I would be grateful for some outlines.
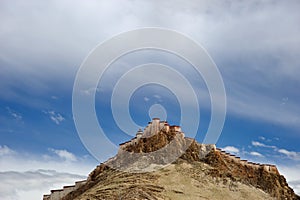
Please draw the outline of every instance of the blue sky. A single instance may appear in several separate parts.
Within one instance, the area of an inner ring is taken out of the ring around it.
[[[19,199],[21,195],[33,199],[40,199],[41,193],[85,177],[98,163],[89,153],[80,140],[75,127],[72,114],[72,90],[76,74],[81,64],[91,50],[100,43],[121,32],[144,27],[160,27],[175,30],[187,35],[202,45],[208,52],[218,67],[223,79],[227,96],[227,114],[223,131],[216,145],[247,159],[259,162],[276,164],[297,192],[300,193],[300,133],[300,69],[300,25],[300,3],[296,1],[254,1],[243,3],[238,1],[157,1],[53,1],[45,3],[35,0],[25,2],[12,0],[0,2],[0,175],[0,199]],[[194,74],[190,67],[180,59],[164,52],[145,51],[122,58],[112,65],[96,94],[96,107],[98,118],[108,137],[116,145],[131,137],[122,132],[113,120],[109,104],[112,86],[124,72],[132,66],[154,61],[172,66],[178,70],[190,80],[200,100],[201,116],[199,133],[195,139],[201,142],[207,129],[210,117],[210,108],[209,95],[203,80]],[[178,124],[180,119],[180,107],[175,95],[166,88],[156,85],[146,85],[136,91],[129,102],[132,119],[140,126],[146,125],[150,119],[148,111],[154,103],[165,106],[168,121],[172,124]],[[20,185],[25,182],[28,176],[34,182],[26,190]],[[17,191],[8,185],[14,185]]]

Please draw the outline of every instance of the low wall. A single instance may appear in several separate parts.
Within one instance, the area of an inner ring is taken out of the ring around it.
[[[68,194],[73,191],[77,189],[86,183],[86,180],[82,180],[84,181],[79,181],[75,182],[75,185],[65,186],[61,189],[51,190],[51,194],[43,195],[43,200],[60,200]]]
[[[226,152],[218,148],[216,148],[216,152],[217,151],[225,157],[229,159],[232,162],[238,163],[244,166],[250,167],[257,170],[260,169],[262,169],[267,172],[270,173],[278,174],[279,173],[278,170],[275,165],[265,164],[256,163],[250,162],[246,160],[241,160],[240,157],[238,157],[229,153]]]

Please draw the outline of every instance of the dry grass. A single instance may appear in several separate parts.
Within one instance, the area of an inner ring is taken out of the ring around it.
[[[112,170],[107,170],[98,177],[100,181],[93,187],[88,190],[83,194],[76,198],[77,200],[108,199],[140,199],[161,200],[159,199],[176,200],[188,199],[195,200],[211,199],[218,200],[231,200],[254,199],[259,200],[272,199],[270,195],[256,188],[238,182],[234,182],[227,178],[217,178],[207,175],[208,171],[213,168],[204,163],[197,162],[189,163],[185,161],[180,161],[180,163],[170,165],[158,171],[150,173],[134,174]]]

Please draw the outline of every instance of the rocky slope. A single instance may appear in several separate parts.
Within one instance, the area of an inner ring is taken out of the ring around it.
[[[144,132],[137,134],[137,137],[128,142],[121,144],[118,154],[113,158],[98,166],[91,172],[87,181],[79,187],[60,198],[65,200],[120,199],[232,199],[277,199],[300,200],[299,198],[288,185],[284,177],[278,171],[275,166],[265,165],[260,165],[241,160],[234,156],[224,152],[212,145],[199,144],[193,139],[184,137],[179,127],[171,127],[167,124],[158,123],[152,122]]]
[[[78,200],[97,199],[162,199],[192,199],[231,199],[273,199],[269,194],[248,184],[243,184],[237,181],[227,177],[219,177],[211,176],[211,173],[214,168],[202,162],[194,162],[190,163],[180,158],[177,162],[155,172],[140,173],[138,174],[119,171],[111,169],[106,169],[97,176],[95,180],[89,182],[86,188],[82,188],[82,190],[75,191],[66,196],[64,199],[74,199]]]

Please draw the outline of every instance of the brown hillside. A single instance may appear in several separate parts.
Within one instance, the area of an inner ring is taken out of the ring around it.
[[[95,168],[90,174],[87,180],[84,184],[79,185],[70,192],[60,193],[56,193],[44,197],[44,200],[51,199],[76,200],[109,199],[221,199],[223,200],[230,199],[275,199],[300,200],[300,199],[288,185],[284,177],[278,171],[275,165],[262,165],[253,163],[246,161],[222,151],[213,145],[199,144],[193,139],[185,137],[178,126],[170,126],[165,122],[154,121],[148,125],[143,133],[138,132],[137,137],[127,142],[120,145],[120,149],[117,155],[113,158]]]

